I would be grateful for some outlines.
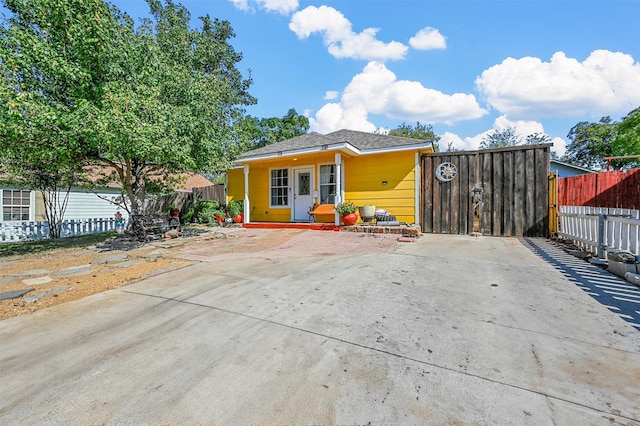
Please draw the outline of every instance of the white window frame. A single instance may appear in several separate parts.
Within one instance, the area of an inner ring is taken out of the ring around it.
[[[269,203],[269,207],[274,209],[281,208],[290,208],[291,202],[291,186],[292,172],[290,167],[274,167],[269,169],[269,187],[268,191]],[[276,188],[282,188],[286,190],[287,201],[286,205],[274,205],[272,202],[272,190],[274,187],[272,186],[273,180],[272,173],[277,170],[287,170],[287,186],[279,186]]]
[[[33,209],[35,200],[34,198],[33,191],[27,190],[18,189],[10,188],[2,188],[0,191],[0,222],[18,222],[33,221]],[[14,208],[21,208],[28,207],[28,218],[26,219],[12,220],[14,219],[6,220],[4,219],[5,207]],[[24,199],[23,192],[28,194],[29,205],[21,204],[5,204],[4,199],[5,191],[20,192],[20,200]]]
[[[334,170],[333,175],[334,173],[334,180],[333,185],[335,190],[333,195],[334,197],[334,204],[336,197],[337,199],[340,190],[337,186],[337,170],[338,168],[335,163],[318,163],[318,200],[319,204],[332,204],[331,202],[327,203],[323,202],[322,197],[322,186],[328,186],[331,184],[322,184],[322,166],[333,166]]]

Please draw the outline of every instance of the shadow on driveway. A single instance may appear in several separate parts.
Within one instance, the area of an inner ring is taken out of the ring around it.
[[[523,238],[522,242],[536,254],[557,269],[566,277],[589,295],[640,331],[640,289],[627,281],[611,273],[574,256],[551,244],[546,240],[538,238]]]

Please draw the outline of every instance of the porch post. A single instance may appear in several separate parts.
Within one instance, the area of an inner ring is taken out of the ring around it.
[[[244,164],[244,200],[243,204],[244,206],[243,223],[250,223],[250,216],[249,218],[250,213],[249,190],[249,166]]]
[[[341,156],[340,152],[335,154],[336,176],[336,187],[335,204],[336,206],[343,201],[344,193],[342,187],[342,173]],[[336,211],[335,216],[334,225],[339,226],[340,224],[340,216]]]

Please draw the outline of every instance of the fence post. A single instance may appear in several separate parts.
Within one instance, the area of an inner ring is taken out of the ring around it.
[[[604,256],[604,252],[606,247],[605,240],[605,223],[607,215],[603,213],[599,213],[598,236],[598,258],[603,260]]]

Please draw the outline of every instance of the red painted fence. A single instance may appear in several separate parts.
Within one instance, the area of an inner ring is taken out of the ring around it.
[[[558,206],[583,206],[617,208],[640,209],[640,169],[634,169],[627,171],[614,171],[595,173],[563,178],[558,179]]]

